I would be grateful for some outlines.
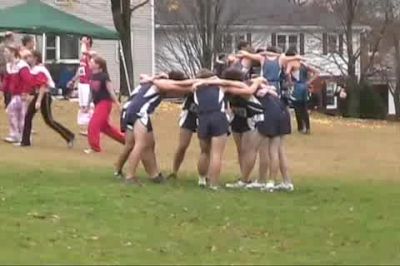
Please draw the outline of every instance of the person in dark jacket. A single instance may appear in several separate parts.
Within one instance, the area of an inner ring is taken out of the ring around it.
[[[310,84],[319,77],[319,72],[313,67],[303,62],[297,61],[292,61],[287,64],[286,73],[290,78],[293,85],[293,91],[291,97],[295,111],[297,123],[297,127],[299,132],[305,134],[311,134],[310,124],[310,120],[308,111],[309,89]],[[286,53],[287,56],[295,56],[297,53],[295,49],[291,48]]]

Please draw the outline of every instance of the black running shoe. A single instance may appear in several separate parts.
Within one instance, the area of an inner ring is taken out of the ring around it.
[[[124,178],[124,175],[122,171],[116,171],[115,173],[114,171],[114,176],[115,178],[120,179]]]
[[[165,179],[165,177],[160,173],[159,175],[153,178],[151,178],[151,181],[154,183],[159,184],[164,183]]]

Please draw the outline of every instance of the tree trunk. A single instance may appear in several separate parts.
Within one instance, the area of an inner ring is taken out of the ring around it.
[[[133,61],[132,55],[131,32],[131,13],[130,1],[120,0],[111,0],[111,6],[115,28],[119,32],[126,63],[129,81],[132,89],[134,82]],[[123,61],[120,55],[120,88],[121,94],[125,95],[129,94],[127,83],[126,81],[125,70],[123,66]]]
[[[133,60],[132,53],[131,36],[131,32],[130,30],[121,34],[121,39],[122,47],[124,54],[125,57],[128,76],[131,89],[133,89],[134,83],[134,77]],[[126,76],[121,55],[120,56],[120,79],[121,89],[123,89],[123,95],[128,95],[128,89]]]
[[[395,111],[395,115],[397,120],[400,120],[400,80],[398,77],[396,80],[396,85],[395,90],[393,95],[394,101]]]
[[[353,36],[353,26],[355,18],[354,1],[357,1],[355,0],[347,0],[346,5],[346,30],[347,51],[348,57],[348,76],[354,81],[358,80],[357,79],[356,74],[356,63],[357,59],[354,57]]]
[[[347,47],[348,63],[347,61],[348,74],[348,78],[347,82],[348,96],[347,115],[358,118],[360,115],[360,89],[358,85],[358,79],[356,73],[356,67],[357,57],[355,56],[353,44],[353,26],[355,21],[356,9],[358,0],[345,0],[345,6],[346,13],[345,26]]]
[[[396,32],[393,35],[393,45],[395,49],[395,67],[396,81],[395,90],[393,94],[395,109],[395,114],[397,119],[400,119],[400,41],[399,37]]]

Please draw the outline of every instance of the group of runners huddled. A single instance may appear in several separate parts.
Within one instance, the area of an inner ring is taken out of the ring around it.
[[[186,77],[182,72],[176,71],[155,76],[144,75],[140,76],[140,84],[131,95],[131,99],[125,106],[121,120],[126,134],[125,147],[116,164],[115,175],[122,177],[127,183],[140,184],[137,174],[138,165],[141,161],[152,181],[159,183],[164,180],[158,167],[155,151],[155,140],[150,117],[164,98],[180,95],[185,98],[180,119],[179,143],[174,157],[172,173],[166,178],[177,178],[179,170],[191,141],[193,134],[197,133],[200,145],[200,152],[197,165],[199,185],[214,190],[219,188],[221,167],[225,148],[229,135],[233,136],[236,144],[241,177],[235,182],[226,184],[226,188],[238,188],[259,189],[267,191],[294,191],[294,185],[288,173],[288,162],[284,147],[285,136],[291,133],[291,124],[288,103],[295,105],[296,115],[300,120],[299,133],[310,134],[308,111],[305,104],[305,111],[298,112],[308,97],[308,87],[318,76],[318,71],[305,63],[306,59],[298,55],[293,47],[285,53],[279,53],[277,48],[272,47],[253,53],[251,47],[245,42],[241,42],[237,53],[228,56],[214,72],[209,69],[200,69],[194,78]],[[257,178],[253,180],[251,176],[257,157],[259,157],[259,169]],[[282,91],[282,83],[290,84],[293,88],[290,93]],[[127,161],[129,162],[126,174],[121,170]],[[279,169],[282,175],[282,182],[277,183]],[[253,71],[258,64],[261,69],[259,74]]]

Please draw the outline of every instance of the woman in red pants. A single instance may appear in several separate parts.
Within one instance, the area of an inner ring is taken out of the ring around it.
[[[122,144],[125,142],[124,134],[122,133],[116,128],[110,125],[109,119],[113,103],[120,106],[120,104],[113,89],[108,73],[106,61],[102,57],[96,56],[90,60],[90,67],[92,71],[90,82],[90,84],[92,99],[95,105],[94,113],[90,121],[88,131],[88,140],[90,147],[90,149],[85,150],[85,153],[99,152],[101,151],[100,142],[100,133],[103,133]]]

